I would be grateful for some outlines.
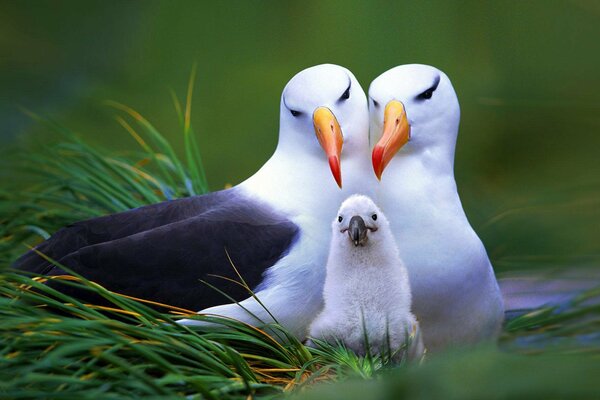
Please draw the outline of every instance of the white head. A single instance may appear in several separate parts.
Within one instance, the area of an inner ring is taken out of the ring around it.
[[[338,214],[332,224],[333,243],[348,251],[362,251],[363,248],[376,246],[383,241],[390,240],[394,243],[389,230],[389,223],[386,217],[369,197],[362,195],[352,195],[345,200],[338,211]]]
[[[368,148],[368,142],[365,134],[368,130],[368,107],[365,93],[354,76],[348,69],[333,64],[324,64],[308,68],[300,72],[289,81],[282,93],[280,111],[280,133],[277,151],[287,155],[302,153],[310,158],[326,161],[322,165],[328,163],[335,180],[341,188],[342,183],[341,166],[346,155],[354,153],[354,149]],[[307,165],[298,165],[299,169]]]
[[[402,157],[425,152],[436,152],[445,157],[450,157],[450,164],[452,165],[460,115],[458,100],[449,78],[441,71],[431,66],[416,64],[409,64],[395,67],[383,73],[371,83],[369,90],[370,126],[370,142],[375,145],[372,152],[374,170],[379,180],[385,168],[395,155]]]

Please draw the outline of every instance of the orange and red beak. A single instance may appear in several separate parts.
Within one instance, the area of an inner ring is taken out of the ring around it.
[[[333,113],[327,107],[318,107],[313,114],[313,120],[315,133],[321,146],[325,152],[328,159],[329,165],[334,178],[340,188],[342,187],[342,183],[340,159],[343,143],[343,137],[341,129],[337,120]]]
[[[410,138],[410,125],[407,118],[404,106],[400,101],[392,100],[387,104],[384,112],[383,135],[373,149],[372,154],[372,160],[374,171],[378,179],[381,180],[381,176],[384,170],[395,154],[407,143]]]

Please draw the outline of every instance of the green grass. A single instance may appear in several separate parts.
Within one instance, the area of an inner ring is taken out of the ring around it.
[[[306,400],[401,399],[445,399],[449,400],[510,399],[597,399],[600,392],[600,385],[597,381],[597,377],[600,372],[600,359],[566,354],[549,353],[536,356],[525,356],[501,352],[492,347],[484,346],[470,349],[456,349],[432,358],[422,365],[388,371],[371,380],[352,380],[347,382],[319,385],[292,397]]]
[[[315,348],[306,347],[281,326],[270,324],[257,328],[235,320],[209,315],[189,315],[190,311],[164,306],[168,313],[161,313],[149,307],[147,302],[113,293],[79,276],[63,276],[51,278],[98,294],[110,302],[110,307],[84,304],[44,284],[48,278],[36,277],[32,278],[7,270],[0,277],[0,360],[0,395],[11,398],[28,398],[51,392],[60,398],[77,398],[100,395],[104,398],[128,398],[144,396],[189,396],[193,398],[233,399],[253,397],[267,398],[300,389],[320,381],[336,381],[356,377],[370,379],[382,371],[403,366],[394,363],[390,357],[375,355],[360,358],[342,345],[331,345],[318,341]],[[212,327],[188,327],[174,322],[183,315],[211,323]]]
[[[83,304],[45,285],[42,278],[33,279],[6,270],[0,277],[0,398],[80,398],[96,396],[114,399],[148,396],[170,398],[178,396],[215,399],[268,398],[291,394],[300,398],[364,398],[369,393],[384,398],[397,398],[400,393],[409,398],[520,398],[558,398],[599,393],[600,383],[595,378],[600,371],[600,347],[557,344],[526,348],[514,342],[532,335],[545,335],[547,339],[567,338],[597,328],[599,311],[588,309],[585,303],[600,296],[597,290],[582,295],[565,310],[545,309],[516,318],[507,324],[500,350],[492,346],[458,349],[439,355],[431,356],[421,364],[395,364],[379,356],[361,358],[342,346],[321,344],[316,350],[305,347],[278,325],[258,329],[234,320],[210,316],[196,317],[217,326],[210,328],[189,328],[173,322],[186,311],[173,308],[167,313],[159,313],[142,302],[115,294],[84,279],[66,280],[66,284],[76,285],[95,292],[108,300],[111,305],[102,307]],[[571,323],[585,317],[587,329]]]
[[[173,315],[161,314],[136,301],[113,294],[88,282],[71,282],[97,292],[110,301],[114,306],[100,309],[84,305],[49,288],[41,282],[7,272],[2,277],[0,309],[0,332],[3,362],[0,368],[0,393],[8,397],[33,397],[41,393],[54,393],[61,398],[79,398],[92,395],[101,395],[105,398],[128,398],[146,396],[194,395],[209,398],[244,398],[249,395],[269,395],[280,393],[284,386],[300,380],[299,367],[312,357],[303,346],[292,339],[284,346],[262,331],[235,321],[207,316],[201,319],[228,327],[200,334],[174,322]]]
[[[600,286],[580,293],[570,300],[558,305],[543,306],[506,322],[501,343],[506,350],[530,354],[538,354],[558,349],[565,352],[574,353],[600,355]]]
[[[104,308],[79,302],[43,284],[43,277],[23,277],[6,267],[27,248],[70,222],[179,197],[207,192],[207,184],[190,119],[192,78],[184,107],[173,97],[186,150],[183,161],[151,123],[126,106],[110,102],[122,127],[140,144],[140,150],[122,154],[93,147],[57,122],[37,116],[32,116],[58,133],[57,144],[23,156],[9,168],[19,172],[28,186],[26,190],[9,188],[0,193],[0,398],[99,398],[114,399],[144,397],[169,398],[180,396],[213,399],[269,398],[290,395],[308,399],[321,398],[530,398],[599,397],[600,383],[596,378],[600,372],[600,289],[593,289],[560,306],[543,307],[510,320],[505,327],[499,348],[488,346],[452,350],[442,355],[430,355],[424,363],[396,364],[384,356],[359,357],[346,348],[322,343],[315,349],[306,348],[277,324],[258,329],[237,321],[211,316],[198,317],[216,325],[211,328],[189,328],[173,322],[181,315],[192,312],[165,306],[163,314],[149,307],[148,303],[115,294],[85,279],[54,278],[98,293],[112,305]]]
[[[194,72],[190,82],[184,111],[175,95],[173,100],[183,134],[186,154],[185,161],[179,159],[170,144],[151,123],[134,110],[116,102],[107,103],[119,113],[116,118],[125,131],[133,137],[140,147],[138,151],[121,154],[95,148],[55,121],[29,113],[34,118],[57,134],[59,139],[57,143],[35,153],[22,152],[17,159],[4,164],[3,168],[12,170],[30,185],[24,190],[22,182],[17,182],[11,187],[0,191],[0,262],[8,264],[25,251],[22,243],[34,243],[47,238],[57,229],[75,221],[125,210],[176,198],[206,193],[208,186],[190,119],[193,80]]]

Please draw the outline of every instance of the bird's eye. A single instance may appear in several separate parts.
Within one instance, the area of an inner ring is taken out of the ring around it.
[[[373,214],[371,217],[374,221],[377,220],[377,214]]]
[[[375,107],[379,107],[379,102],[378,102],[373,99],[371,99],[373,104]]]
[[[343,221],[343,217],[341,216],[342,215],[338,216],[338,222],[342,222]]]
[[[433,94],[437,88],[440,82],[440,76],[437,76],[434,81],[431,87],[417,96],[418,101],[419,100],[426,100],[431,99]]]
[[[341,96],[340,99],[341,100],[345,100],[349,99],[350,95],[350,85]]]
[[[433,88],[430,88],[418,95],[418,98],[424,100],[431,99],[433,94],[434,90]]]
[[[301,112],[294,110],[290,110],[291,114],[295,117],[298,117],[301,113]]]

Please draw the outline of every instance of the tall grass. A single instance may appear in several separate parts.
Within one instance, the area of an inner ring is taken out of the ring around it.
[[[75,221],[125,210],[176,198],[206,193],[208,188],[199,150],[190,120],[193,80],[196,73],[192,73],[184,113],[177,97],[172,96],[183,134],[186,156],[184,161],[177,156],[171,145],[155,127],[135,110],[116,102],[107,103],[117,111],[116,121],[138,142],[139,150],[123,155],[95,148],[56,121],[28,112],[30,116],[57,134],[59,142],[33,154],[22,152],[14,164],[3,166],[19,172],[24,181],[31,183],[25,190],[20,184],[9,190],[0,190],[0,262],[9,263],[26,250],[22,243],[32,244],[42,239],[46,239],[57,229]]]
[[[98,394],[105,398],[132,398],[144,396],[162,396],[189,395],[201,398],[245,398],[249,396],[278,394],[287,386],[301,381],[300,367],[311,358],[311,354],[291,336],[285,345],[279,343],[262,330],[232,320],[209,316],[197,318],[223,326],[201,334],[174,322],[173,315],[159,313],[139,302],[110,292],[85,280],[64,282],[96,292],[111,302],[112,307],[99,307],[83,304],[48,287],[39,279],[33,280],[7,271],[1,277],[3,282],[0,288],[0,339],[2,343],[0,371],[0,393],[11,398],[23,397],[27,398],[46,393],[52,393],[61,398],[80,398]],[[269,328],[285,333],[277,325]]]
[[[518,398],[523,395],[533,398],[562,398],[566,396],[599,394],[600,347],[546,342],[543,346],[525,346],[517,342],[532,335],[544,336],[552,341],[597,329],[598,311],[578,307],[598,298],[600,293],[591,291],[574,301],[569,309],[551,313],[545,308],[518,317],[507,324],[502,342],[503,352],[489,346],[453,350],[446,354],[429,356],[423,364],[396,364],[377,355],[360,358],[344,347],[319,343],[316,349],[306,347],[276,324],[256,328],[234,320],[207,315],[195,317],[214,325],[209,328],[185,327],[174,322],[190,311],[164,306],[165,313],[160,313],[141,301],[121,296],[79,277],[53,277],[62,281],[97,293],[108,301],[111,306],[84,304],[43,284],[46,278],[32,278],[6,271],[0,275],[0,398],[85,398],[94,396],[113,399],[145,397],[168,398],[178,397],[220,399],[272,398],[294,393],[300,398],[374,398],[396,398],[401,395],[407,398]],[[372,383],[341,383],[361,379]],[[584,318],[588,328],[581,329]]]

